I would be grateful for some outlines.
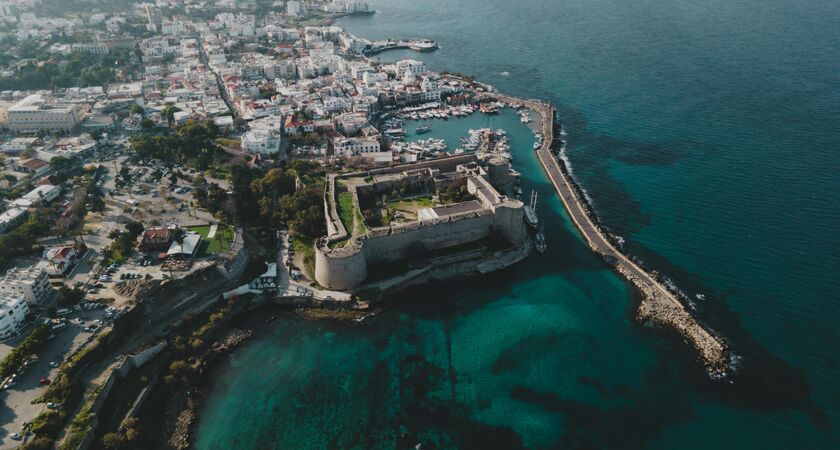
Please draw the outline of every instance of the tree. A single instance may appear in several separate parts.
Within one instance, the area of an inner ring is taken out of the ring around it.
[[[49,161],[50,166],[55,172],[60,173],[71,170],[73,168],[79,163],[78,159],[70,157],[56,156]]]
[[[125,443],[125,440],[121,434],[115,432],[111,432],[106,434],[102,438],[102,444],[105,449],[112,450],[118,450],[124,447]]]
[[[22,447],[25,450],[52,450],[54,446],[53,442],[50,438],[43,436],[39,436],[30,441]]]
[[[142,223],[134,221],[131,221],[126,224],[125,228],[127,232],[133,239],[140,235],[145,229]]]
[[[155,125],[154,121],[150,120],[152,119],[145,118],[140,122],[140,125],[143,130],[148,131],[152,129]]]
[[[306,135],[304,140],[307,145],[312,145],[316,144],[320,142],[320,137],[317,133],[311,132]]]
[[[19,155],[20,159],[26,159],[33,158],[36,154],[35,150],[31,148],[26,148]]]
[[[162,110],[161,113],[163,117],[165,117],[170,127],[174,124],[174,113],[179,111],[181,111],[170,102],[169,101]]]
[[[143,107],[137,104],[134,104],[129,107],[129,113],[134,114],[138,114],[142,116],[146,115],[145,114],[145,111]]]
[[[63,307],[72,306],[78,304],[84,297],[84,291],[83,291],[77,287],[73,288],[70,288],[66,286],[62,286],[59,290],[60,298],[58,302],[59,306]]]

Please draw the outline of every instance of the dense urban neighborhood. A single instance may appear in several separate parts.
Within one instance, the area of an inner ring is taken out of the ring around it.
[[[507,105],[469,76],[430,72],[422,61],[407,58],[384,64],[374,56],[390,49],[434,52],[438,43],[425,39],[372,41],[358,38],[331,24],[338,16],[374,13],[366,3],[354,0],[253,2],[239,1],[79,2],[0,0],[0,279],[0,356],[2,360],[1,448],[186,448],[195,408],[181,388],[191,386],[211,358],[248,337],[225,324],[255,301],[322,310],[326,316],[364,318],[372,304],[387,295],[424,282],[496,271],[526,258],[533,248],[526,213],[504,130],[471,130],[456,150],[439,139],[407,139],[405,123],[414,122],[416,135],[429,131],[431,121],[498,112]],[[159,407],[170,408],[167,417],[145,418]],[[533,118],[521,110],[522,124]]]

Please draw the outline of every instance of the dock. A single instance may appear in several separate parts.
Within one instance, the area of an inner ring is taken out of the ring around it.
[[[419,52],[428,52],[436,50],[439,48],[439,44],[433,40],[423,39],[398,40],[388,39],[389,40],[373,41],[364,49],[363,54],[366,56],[372,56],[389,50],[402,49],[410,49]]]
[[[555,188],[569,216],[592,250],[641,291],[642,299],[637,312],[637,321],[654,323],[674,328],[697,349],[710,375],[714,377],[724,376],[729,368],[729,350],[722,339],[706,327],[699,323],[674,292],[655,276],[642,268],[616,247],[598,225],[592,209],[569,174],[564,162],[552,154],[552,149],[555,144],[555,108],[551,105],[535,100],[526,100],[495,93],[486,95],[512,105],[519,105],[535,111],[541,118],[542,145],[536,152],[539,160]]]

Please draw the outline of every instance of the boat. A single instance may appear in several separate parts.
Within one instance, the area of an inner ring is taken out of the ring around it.
[[[537,192],[532,190],[529,205],[525,206],[524,209],[526,222],[533,228],[537,228],[539,225],[538,217],[536,211],[536,205],[538,197]]]
[[[547,248],[545,237],[541,229],[535,234],[535,248],[538,252],[542,254],[546,252]]]
[[[415,131],[416,134],[421,134],[429,132],[432,130],[430,126],[427,124],[416,128]]]

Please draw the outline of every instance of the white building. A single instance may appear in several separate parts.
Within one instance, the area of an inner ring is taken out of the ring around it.
[[[34,266],[27,268],[15,268],[9,269],[5,275],[0,280],[0,295],[21,296],[30,304],[35,305],[41,304],[51,296],[52,290],[47,272],[43,267]]]
[[[16,334],[24,324],[26,316],[29,314],[29,306],[23,297],[14,295],[9,295],[0,291],[0,338],[7,338]]]
[[[441,88],[440,83],[438,78],[433,76],[422,76],[421,89],[424,94],[424,101],[439,101],[441,96]]]
[[[333,139],[334,153],[337,156],[364,156],[367,154],[380,153],[380,144],[378,140],[374,138],[363,137],[355,138],[351,138],[340,136]]]
[[[242,150],[249,153],[270,154],[276,153],[280,151],[282,143],[282,129],[275,130],[261,129],[252,129],[241,136],[241,146]]]
[[[43,258],[47,264],[44,268],[50,276],[64,276],[69,271],[75,267],[77,261],[81,255],[74,247],[64,246],[51,248],[44,251]]]
[[[41,185],[24,195],[22,197],[11,202],[12,207],[27,208],[49,203],[60,195],[61,190],[57,187],[52,185]]]
[[[397,73],[398,77],[403,77],[407,74],[413,77],[417,77],[426,72],[426,68],[425,63],[415,60],[409,59],[404,60],[396,61],[396,65]]]
[[[106,54],[109,52],[109,48],[105,44],[101,43],[75,43],[77,44],[72,44],[71,48],[73,52],[89,53],[96,54]]]
[[[26,150],[33,147],[37,143],[39,139],[35,137],[18,137],[11,140],[0,145],[0,151],[7,154],[13,155],[17,155]]]
[[[2,212],[0,215],[0,235],[4,234],[18,227],[26,220],[27,214],[26,209],[16,207]]]
[[[73,130],[83,119],[83,115],[78,106],[74,104],[64,103],[55,103],[39,94],[31,94],[8,110],[8,125],[10,130],[16,132],[30,131],[34,132],[45,131],[52,131],[56,132]]]

